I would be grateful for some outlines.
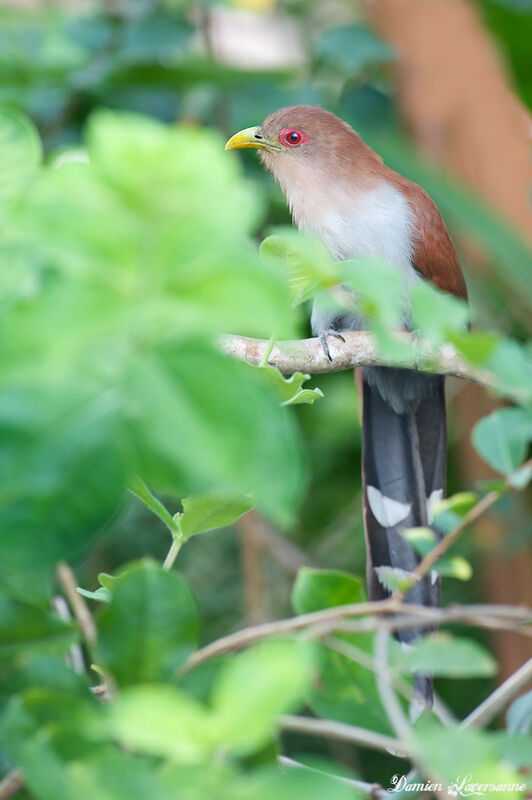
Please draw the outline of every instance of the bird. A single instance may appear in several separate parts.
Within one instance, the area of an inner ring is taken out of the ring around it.
[[[285,194],[294,222],[300,230],[317,235],[335,261],[370,256],[381,259],[399,270],[409,288],[424,279],[445,292],[467,301],[467,289],[458,257],[441,214],[428,194],[418,185],[385,165],[382,159],[349,124],[320,106],[298,105],[278,109],[257,126],[239,131],[226,142],[226,150],[256,148],[265,168],[271,172]],[[419,562],[419,556],[400,532],[406,528],[431,526],[433,508],[445,495],[447,442],[444,376],[402,368],[374,366],[361,369],[363,514],[366,544],[366,577],[369,597],[376,601],[390,596],[389,568],[408,578]],[[327,338],[332,336],[342,339],[342,332],[368,329],[367,320],[352,307],[332,303],[326,295],[315,297],[311,315],[311,331],[321,339],[326,356],[331,361]],[[440,604],[441,579],[435,570],[415,583],[406,595],[406,602],[437,608]],[[414,716],[433,703],[433,681],[430,675],[414,674]],[[431,628],[398,631],[397,638],[406,649]],[[408,300],[400,310],[404,329],[413,330]]]

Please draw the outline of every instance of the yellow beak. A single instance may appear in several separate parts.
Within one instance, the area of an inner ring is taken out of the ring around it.
[[[277,150],[281,150],[282,148],[279,142],[272,140],[266,139],[262,134],[261,128],[257,126],[248,128],[241,131],[232,136],[227,142],[225,146],[225,150],[236,149],[254,149]]]

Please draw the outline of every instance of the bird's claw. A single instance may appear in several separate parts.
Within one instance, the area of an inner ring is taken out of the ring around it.
[[[328,330],[321,333],[319,337],[325,354],[329,362],[332,363],[333,360],[330,353],[327,341],[327,336],[332,336],[340,340],[345,344],[345,338],[338,331],[334,330]]]

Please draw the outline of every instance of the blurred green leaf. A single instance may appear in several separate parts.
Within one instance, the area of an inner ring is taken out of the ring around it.
[[[110,724],[111,732],[126,748],[149,754],[161,755],[184,764],[199,763],[206,760],[213,751],[216,741],[209,712],[199,703],[188,697],[177,688],[169,685],[147,686],[130,687],[122,693],[110,713]]]
[[[372,30],[361,25],[341,25],[343,26],[326,29],[318,36],[314,43],[313,50],[318,59],[340,71],[343,76],[350,79],[368,68],[379,64],[394,61],[394,51],[388,44],[377,37]]]
[[[335,286],[338,282],[339,276],[338,269],[330,257],[323,243],[315,237],[295,230],[291,228],[275,228],[273,234],[263,240],[260,247],[260,255],[264,264],[279,264],[285,271],[289,279],[291,294],[294,306],[310,298],[318,291]]]
[[[81,552],[122,504],[125,487],[125,464],[120,451],[118,421],[112,397],[103,395],[99,398],[79,395],[77,386],[66,387],[58,394],[41,387],[39,392],[27,392],[17,387],[0,390],[0,464],[4,470],[0,493],[0,522],[2,529],[0,540],[0,553],[5,564],[23,566],[52,564]]]
[[[523,346],[517,342],[507,338],[500,343],[492,352],[483,365],[495,375],[497,389],[510,397],[514,398],[519,394],[520,403],[532,402],[532,359]]]
[[[401,536],[412,545],[417,554],[423,557],[431,550],[432,550],[437,541],[436,534],[430,528],[422,527],[416,527],[414,528],[404,529],[400,531]]]
[[[456,348],[466,360],[476,365],[483,365],[490,356],[501,343],[502,339],[499,335],[492,333],[476,332],[462,332],[454,330],[447,333],[447,338]]]
[[[503,797],[507,800],[522,800],[523,790],[511,789],[496,793],[490,789],[490,784],[495,787],[506,784],[519,787],[525,785],[525,777],[510,766],[510,762],[504,757],[498,735],[489,733],[485,731],[459,730],[455,727],[444,728],[430,719],[422,719],[416,726],[414,737],[414,748],[418,758],[422,759],[457,795],[468,796],[480,790],[487,796],[492,795]],[[475,783],[482,785],[474,787]]]
[[[532,690],[517,698],[511,705],[508,710],[506,716],[506,722],[507,728],[510,733],[530,734],[532,730]]]
[[[473,574],[473,570],[471,564],[463,557],[456,556],[438,560],[435,564],[433,568],[443,576],[453,578],[464,581],[470,580]]]
[[[196,607],[187,583],[177,573],[164,571],[154,562],[146,559],[126,566],[115,578],[110,604],[103,609],[99,618],[99,650],[103,667],[109,670],[120,686],[126,686],[134,683],[168,679],[196,646],[198,624]]]
[[[2,213],[6,204],[24,190],[29,181],[36,173],[41,157],[41,149],[39,137],[35,129],[28,119],[13,109],[0,106],[0,213]]]
[[[380,701],[373,672],[360,664],[324,646],[320,646],[320,669],[319,680],[312,687],[307,696],[308,703],[319,716],[367,727],[381,732],[390,733],[389,721]],[[359,603],[366,599],[365,591],[359,578],[343,571],[300,568],[292,593],[292,604],[296,613],[301,614],[352,602]],[[373,636],[365,635],[347,636],[341,638],[362,652],[365,657],[371,659],[373,648]]]
[[[303,614],[326,608],[347,604],[364,602],[367,598],[362,582],[359,578],[348,573],[336,570],[320,570],[307,567],[299,568],[298,574],[292,592],[292,606],[297,614]]]
[[[481,456],[492,468],[501,473],[508,474],[514,471],[524,458],[529,443],[532,439],[532,414],[530,410],[517,408],[506,408],[497,410],[477,423],[472,432],[472,440],[476,450]]]
[[[254,371],[199,344],[190,342],[186,345],[166,350],[147,359],[137,359],[125,384],[128,407],[128,427],[134,447],[134,468],[149,484],[170,495],[217,490],[227,494],[250,493],[257,504],[269,517],[284,525],[290,520],[301,497],[305,479],[304,466],[299,450],[299,440],[294,420],[287,409],[280,408],[274,395]]]
[[[450,332],[461,332],[467,324],[469,313],[465,302],[449,294],[439,291],[426,281],[419,281],[412,290],[411,297],[413,323],[416,330],[420,331],[422,335],[437,346],[447,340]]]
[[[110,602],[111,596],[111,592],[107,589],[103,587],[99,587],[96,591],[92,591],[77,587],[77,592],[85,598],[94,600],[98,602],[106,603]]]
[[[282,713],[295,710],[302,702],[316,672],[316,652],[312,642],[287,639],[265,642],[233,657],[224,664],[213,691],[213,718],[212,723],[220,744],[239,754],[253,753],[265,743],[275,729],[278,717]]]
[[[418,672],[432,674],[439,676],[469,678],[494,675],[497,670],[497,665],[492,656],[474,640],[454,637],[446,633],[438,633],[426,636],[415,643],[407,651],[403,652],[398,660],[397,665],[401,672],[406,673]]]
[[[235,522],[244,514],[253,508],[253,501],[243,495],[237,496],[226,496],[219,493],[190,496],[182,500],[183,512],[177,515],[179,527],[182,534],[187,539],[194,535],[231,525]]]
[[[275,730],[279,714],[291,710],[300,703],[314,673],[313,645],[290,640],[266,642],[233,657],[223,665],[213,691],[212,707],[208,708],[188,697],[176,688],[168,686],[140,686],[125,691],[111,714],[111,730],[126,746],[143,752],[166,756],[184,764],[206,762],[218,748],[241,754],[254,752],[270,738]],[[243,695],[247,702],[241,702]]]
[[[66,652],[71,644],[78,639],[78,634],[73,625],[62,620],[43,608],[13,598],[5,594],[0,594],[0,614],[2,621],[0,639],[0,659],[11,657],[27,649],[36,650],[57,650],[61,652]]]

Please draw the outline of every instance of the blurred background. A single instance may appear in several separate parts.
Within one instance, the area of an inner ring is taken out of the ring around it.
[[[243,0],[234,3],[139,0],[38,2],[13,0],[0,6],[0,102],[26,112],[38,126],[47,154],[80,146],[85,119],[99,107],[139,112],[169,122],[218,128],[224,137],[260,121],[277,108],[294,103],[319,103],[351,123],[391,166],[423,185],[441,209],[457,247],[468,281],[474,327],[494,328],[524,340],[531,329],[531,312],[524,289],[530,288],[531,197],[532,3],[528,0]],[[194,587],[204,621],[203,640],[209,640],[245,624],[290,614],[289,595],[295,573],[301,564],[344,569],[363,576],[365,559],[361,511],[359,402],[351,373],[324,376],[313,381],[326,395],[318,404],[296,408],[311,469],[311,484],[294,529],[281,532],[252,512],[232,528],[190,540],[180,556],[180,566]],[[468,582],[444,580],[444,601],[532,603],[530,497],[507,497],[461,541],[458,551],[472,562],[475,576]],[[76,570],[81,586],[95,588],[97,572],[111,572],[125,561],[148,553],[163,558],[168,548],[168,533],[133,497]],[[483,389],[449,380],[449,494],[492,477],[469,444],[471,425],[495,404]],[[237,155],[261,199],[265,214],[256,238],[261,239],[272,225],[290,222],[283,197],[251,152]],[[493,641],[504,678],[526,660],[527,639],[501,633]],[[439,688],[444,698],[464,715],[482,700],[490,681],[453,681],[453,697],[445,696],[445,681]]]

